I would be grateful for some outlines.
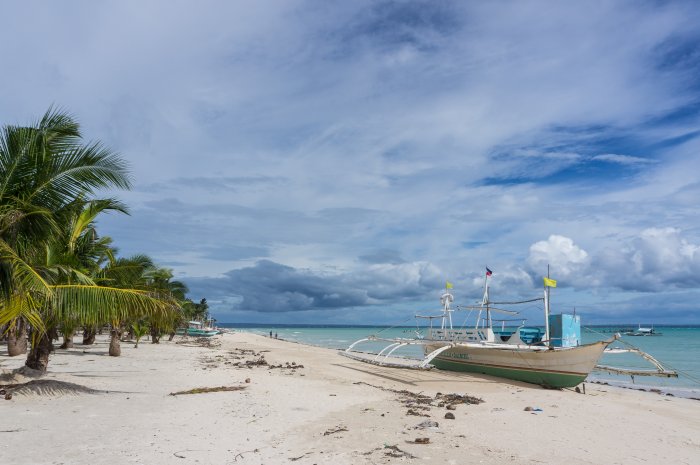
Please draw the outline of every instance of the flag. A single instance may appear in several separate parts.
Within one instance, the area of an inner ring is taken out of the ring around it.
[[[543,278],[544,282],[544,286],[547,287],[557,287],[557,281],[553,279],[547,278],[549,277],[545,277]]]
[[[486,268],[486,276],[490,276],[492,275],[492,271],[487,267]]]
[[[446,280],[445,288],[447,289],[451,289],[453,288],[453,284],[451,282],[447,281]]]

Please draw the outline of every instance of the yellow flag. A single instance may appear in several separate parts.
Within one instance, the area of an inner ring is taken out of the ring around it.
[[[452,289],[453,288],[453,284],[451,282],[447,281],[446,282],[445,286],[447,290],[448,289]]]
[[[549,287],[557,287],[557,282],[556,280],[545,277],[544,278],[544,286]]]

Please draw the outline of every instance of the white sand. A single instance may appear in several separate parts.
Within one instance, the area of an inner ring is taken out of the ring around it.
[[[54,381],[15,392],[11,401],[0,400],[0,464],[277,464],[481,463],[548,464],[700,464],[700,401],[588,384],[586,396],[569,390],[553,391],[530,385],[467,374],[382,368],[347,359],[336,352],[239,332],[214,338],[222,344],[217,348],[184,346],[167,341],[155,346],[146,341],[134,350],[132,344],[122,343],[122,357],[109,357],[104,339],[93,346],[58,351],[50,358],[49,373],[41,379]],[[482,405],[457,405],[454,420],[445,419],[446,407],[431,407],[426,417],[410,416],[396,393],[381,388],[434,395],[438,392],[466,394],[484,399]],[[262,351],[268,363],[294,362],[305,366],[301,369],[236,368],[229,363],[256,358],[233,359],[234,348]],[[170,396],[171,392],[214,386],[245,386],[245,390],[188,395]],[[23,356],[10,359],[0,351],[0,367],[6,371],[23,365]],[[413,429],[424,420],[438,421],[439,427],[427,430]],[[430,444],[410,444],[417,438],[429,438]],[[543,409],[539,412],[523,411],[526,406]],[[78,386],[104,392],[92,393]],[[12,381],[0,378],[0,386]]]

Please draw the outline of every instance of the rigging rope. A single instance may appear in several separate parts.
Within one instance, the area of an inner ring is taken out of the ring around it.
[[[528,300],[523,301],[503,302],[488,302],[489,304],[498,305],[512,305],[526,303],[534,302],[538,301],[542,301],[545,299],[542,297],[538,298],[536,298]]]

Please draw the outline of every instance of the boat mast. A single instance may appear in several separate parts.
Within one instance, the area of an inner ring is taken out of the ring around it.
[[[486,316],[487,328],[492,328],[492,323],[490,309],[488,281],[488,276],[486,276],[484,299],[484,300],[486,307]]]
[[[549,325],[550,303],[550,288],[545,283],[544,288],[544,298],[545,320],[545,340],[547,345],[550,346],[550,329]],[[550,268],[548,263],[547,279],[550,279]]]
[[[449,325],[449,329],[453,329],[452,318],[451,314],[453,310],[450,308],[450,304],[454,299],[453,295],[449,291],[452,287],[451,283],[447,281],[445,291],[441,297],[441,303],[443,306],[443,312],[441,320],[441,329],[445,330],[448,323]]]
[[[481,307],[477,316],[475,329],[478,329],[481,321],[481,314],[485,306],[486,312],[486,324],[488,328],[491,328],[491,320],[489,304],[489,295],[488,280],[489,276],[488,272],[485,276],[484,287],[484,293],[482,299]]]

